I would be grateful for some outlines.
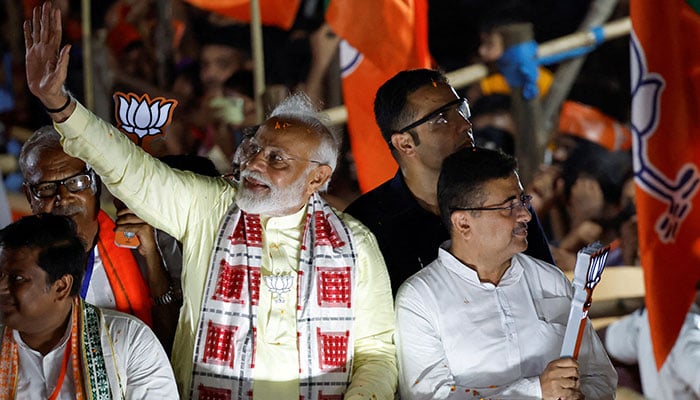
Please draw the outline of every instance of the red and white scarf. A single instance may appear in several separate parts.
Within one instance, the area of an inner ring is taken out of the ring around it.
[[[351,231],[319,195],[313,194],[307,207],[297,277],[297,331],[299,355],[299,399],[341,398],[351,378],[354,335],[353,331],[354,315],[352,307],[356,293],[356,255]],[[234,204],[223,220],[207,277],[194,354],[193,376],[190,397],[194,399],[251,399],[253,395],[253,372],[255,365],[256,333],[263,244],[260,215],[244,213]]]

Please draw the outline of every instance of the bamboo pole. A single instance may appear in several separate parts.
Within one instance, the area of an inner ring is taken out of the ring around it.
[[[157,69],[157,83],[160,88],[167,88],[170,83],[171,67],[173,64],[173,56],[172,45],[173,41],[172,22],[173,17],[171,0],[159,0],[156,2],[158,19],[155,38]]]
[[[264,119],[264,105],[263,101],[264,95],[266,89],[265,84],[265,71],[263,45],[262,27],[259,3],[259,0],[250,0],[251,14],[251,24],[250,22],[251,35],[252,53],[254,64],[254,97],[257,123],[262,123]]]
[[[93,87],[94,89],[93,62],[92,39],[91,8],[90,0],[81,0],[82,36],[83,58],[84,88],[84,100],[86,108],[94,111],[95,101]]]
[[[553,83],[542,105],[543,115],[543,130],[547,135],[558,120],[560,106],[568,96],[575,81],[588,55],[582,55],[582,56],[567,60],[559,66],[556,71]],[[600,25],[610,18],[619,0],[595,0],[591,5],[588,13],[586,17],[579,27],[578,31],[590,34],[590,29]]]
[[[528,183],[534,175],[539,165],[546,143],[546,137],[542,129],[542,110],[539,98],[535,96],[530,99],[525,99],[522,87],[512,89],[511,95],[512,102],[511,109],[518,133],[515,137],[515,146],[520,176],[523,182]],[[503,38],[504,48],[508,48],[514,45],[531,41],[535,37],[532,23],[515,23],[501,26],[497,28]]]
[[[551,56],[566,51],[595,44],[595,36],[590,32],[577,32],[540,44],[538,47],[537,56],[542,57]],[[451,84],[457,89],[465,87],[482,79],[488,75],[488,68],[483,64],[476,64],[450,72],[446,74]],[[618,38],[629,34],[631,27],[631,22],[629,16],[603,25],[603,34],[606,41]],[[344,106],[339,106],[324,110],[324,112],[331,120],[332,124],[339,125],[347,122],[347,112]]]

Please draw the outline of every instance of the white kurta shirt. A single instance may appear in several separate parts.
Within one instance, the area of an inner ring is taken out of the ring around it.
[[[687,315],[678,337],[672,349],[660,371],[656,370],[656,363],[653,351],[647,310],[639,311],[611,324],[607,329],[605,340],[606,347],[612,357],[631,364],[638,363],[644,395],[650,399],[667,400],[673,400],[696,399],[700,398],[700,374],[697,369],[700,364],[700,307],[693,304]]]
[[[549,362],[559,357],[572,296],[571,284],[558,268],[522,254],[515,255],[498,286],[480,281],[476,272],[463,264],[442,247],[437,260],[410,278],[401,287],[396,298],[396,339],[399,367],[399,387],[403,399],[432,399],[485,397],[512,398],[541,398],[539,377]],[[584,341],[579,357],[581,388],[587,399],[613,398],[617,376],[600,341],[589,323],[585,330]]]
[[[103,262],[98,250],[97,246],[93,246],[92,253],[94,260],[92,267],[92,272],[88,286],[86,297],[84,300],[89,303],[102,308],[112,309],[116,309],[116,300],[105,270]],[[86,285],[84,281],[82,285]]]
[[[114,399],[123,398],[128,400],[153,399],[178,399],[179,397],[172,370],[168,358],[155,335],[146,325],[135,317],[112,310],[102,309],[103,321],[101,340],[107,374]],[[65,348],[68,343],[70,323],[66,334],[58,345],[44,356],[24,344],[18,332],[13,330],[13,337],[18,345],[19,367],[18,365],[17,399],[28,400],[45,400],[54,390],[61,368]],[[68,369],[57,399],[63,400],[76,399],[70,358]]]

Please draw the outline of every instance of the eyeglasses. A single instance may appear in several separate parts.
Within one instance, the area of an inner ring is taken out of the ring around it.
[[[467,121],[471,114],[467,98],[459,98],[449,102],[412,123],[401,129],[397,132],[405,132],[415,128],[420,125],[427,123],[434,125],[446,125],[455,121],[449,117],[449,113],[455,108],[460,117]]]
[[[507,210],[509,217],[513,215],[514,210],[518,208],[529,209],[531,205],[531,201],[533,197],[530,195],[522,194],[519,199],[512,201],[509,205],[500,207],[472,207],[468,208],[464,207],[450,207],[451,212],[460,210],[461,211],[503,211]]]
[[[93,172],[91,169],[87,169],[75,175],[59,180],[49,181],[45,181],[34,184],[27,184],[33,196],[39,199],[45,199],[54,197],[58,194],[60,185],[65,187],[70,193],[78,193],[92,186],[93,178]]]
[[[239,147],[240,152],[237,152],[237,161],[242,165],[249,162],[260,153],[263,152],[263,158],[268,165],[269,166],[274,169],[284,169],[288,167],[290,161],[295,161],[315,163],[323,166],[325,163],[320,161],[287,155],[283,150],[263,147],[250,138],[245,138]]]

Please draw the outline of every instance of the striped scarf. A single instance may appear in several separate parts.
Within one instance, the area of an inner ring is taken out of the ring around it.
[[[107,400],[112,398],[101,343],[100,329],[101,325],[101,313],[99,308],[84,302],[76,296],[72,307],[70,339],[72,366],[71,364],[71,372],[77,400],[85,400],[94,399]],[[17,398],[16,388],[17,384],[19,359],[18,348],[13,336],[13,329],[0,325],[1,337],[0,352],[0,400],[8,400]]]
[[[351,378],[352,367],[354,314],[352,307],[356,285],[356,256],[351,231],[318,194],[313,194],[307,207],[297,277],[297,336],[298,340],[300,399],[341,398]],[[252,399],[257,317],[263,245],[260,215],[243,213],[234,204],[223,220],[207,277],[195,348],[193,374],[190,395],[191,399]]]

